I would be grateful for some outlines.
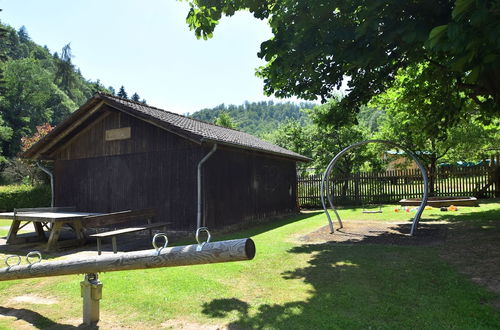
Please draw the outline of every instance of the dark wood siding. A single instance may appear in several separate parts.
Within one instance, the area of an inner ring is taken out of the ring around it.
[[[56,159],[63,160],[68,160],[127,154],[160,151],[167,151],[185,149],[190,149],[190,152],[197,145],[190,141],[168,132],[143,121],[115,110],[104,110],[108,115],[101,118],[82,130],[55,153]],[[105,141],[106,130],[115,129],[124,127],[131,127],[131,138],[129,139],[114,141]]]
[[[110,212],[130,209],[157,208],[158,220],[174,222],[170,229],[181,230],[193,230],[196,225],[197,197],[197,164],[212,146],[202,146],[128,115],[107,109],[110,113],[84,128],[55,153],[55,194],[57,206],[76,206],[79,211]],[[206,163],[203,171],[204,193],[204,211],[207,226],[214,228],[297,212],[295,162],[281,158],[233,148],[220,147]],[[105,142],[105,130],[131,126],[131,139]]]
[[[132,209],[155,208],[158,214],[157,220],[174,222],[173,229],[191,229],[195,227],[196,219],[196,165],[198,158],[195,153],[177,152],[153,152],[62,161],[56,161],[55,167],[56,187],[55,191],[56,199],[56,205],[76,206],[79,211],[110,212]]]
[[[293,213],[298,211],[296,197],[296,170],[294,162],[275,157],[266,156],[259,153],[223,149],[218,151],[207,161],[204,173],[204,185],[206,223],[207,227],[218,227],[240,223],[246,223],[265,218]]]

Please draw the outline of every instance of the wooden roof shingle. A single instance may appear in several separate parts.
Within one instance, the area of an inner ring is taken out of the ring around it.
[[[54,147],[57,139],[60,135],[67,134],[78,125],[75,123],[84,122],[82,118],[90,116],[90,112],[104,104],[138,118],[152,123],[168,131],[170,131],[200,144],[205,143],[216,143],[233,147],[271,154],[300,161],[309,161],[309,158],[266,141],[260,139],[247,133],[191,118],[141,103],[103,93],[96,93],[89,101],[76,111],[67,119],[56,127],[53,131],[34,145],[22,155],[25,158],[33,158],[38,159],[44,151]]]

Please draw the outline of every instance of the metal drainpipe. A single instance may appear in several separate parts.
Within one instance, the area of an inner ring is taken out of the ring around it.
[[[44,167],[38,162],[36,162],[37,166],[50,177],[51,191],[51,207],[54,207],[54,178],[53,173],[48,170],[48,169]]]
[[[197,170],[197,198],[198,196],[197,205],[197,228],[200,228],[202,225],[202,174],[201,172],[203,163],[210,158],[212,154],[216,151],[217,147],[217,144],[214,144],[213,147],[209,153],[205,155],[205,157],[198,163]]]

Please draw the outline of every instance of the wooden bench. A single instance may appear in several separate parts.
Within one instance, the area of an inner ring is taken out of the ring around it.
[[[85,226],[88,228],[93,228],[108,227],[112,225],[143,219],[147,219],[147,224],[117,229],[109,231],[88,235],[90,237],[97,238],[97,246],[98,254],[101,255],[101,240],[105,238],[111,237],[112,241],[113,252],[117,254],[117,244],[116,237],[123,234],[149,230],[150,238],[152,238],[152,229],[157,228],[161,228],[166,232],[166,227],[172,222],[152,222],[152,219],[155,217],[156,213],[154,209],[145,209],[143,210],[131,210],[105,214],[105,215],[90,216],[85,218]]]

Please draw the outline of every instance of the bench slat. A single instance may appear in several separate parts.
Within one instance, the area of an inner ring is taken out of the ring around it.
[[[120,235],[122,234],[134,232],[141,231],[154,228],[162,227],[170,224],[173,222],[157,222],[159,223],[154,223],[141,226],[125,228],[106,232],[89,235],[91,237],[108,237]]]

